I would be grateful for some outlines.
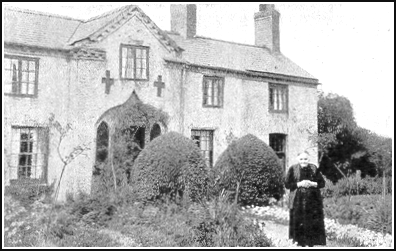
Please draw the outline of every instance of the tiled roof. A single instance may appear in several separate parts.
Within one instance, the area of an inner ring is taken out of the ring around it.
[[[114,10],[92,18],[82,23],[81,24],[73,35],[69,40],[70,43],[78,41],[87,37],[96,32],[102,28],[106,26],[113,21],[116,17],[120,15],[125,11],[136,6],[131,5],[128,5],[116,9]]]
[[[190,63],[195,64],[229,69],[243,71],[263,72],[314,79],[315,78],[281,53],[271,53],[267,48],[250,45],[236,43],[196,36],[190,39],[185,39],[179,35],[168,31],[168,35],[180,46],[185,50],[183,53],[183,59]]]
[[[127,5],[84,21],[36,11],[27,10],[11,7],[5,7],[5,36],[4,41],[10,43],[16,43],[42,47],[62,49],[69,48],[75,45],[74,43],[82,40],[87,39],[91,42],[96,42],[98,38],[102,38],[107,36],[113,31],[117,30],[119,26],[122,26],[134,12],[143,20],[154,33],[155,36],[167,47],[178,51],[182,49],[148,17],[144,13],[138,6],[132,5]]]
[[[4,18],[4,41],[10,43],[26,44],[27,45],[51,48],[62,49],[67,45],[67,42],[81,22],[80,20],[34,11],[21,9],[17,8],[5,7]]]
[[[140,16],[154,31],[155,36],[166,46],[170,46],[177,50],[183,49],[182,58],[189,63],[207,66],[223,68],[234,70],[270,73],[314,79],[314,77],[286,57],[280,53],[271,53],[267,48],[218,40],[197,36],[190,39],[185,39],[177,34],[160,30],[137,6],[131,5],[127,5],[88,20],[84,21],[56,15],[27,10],[23,10],[16,8],[6,7],[4,17],[5,22],[4,29],[4,42],[22,44],[42,47],[60,49],[71,49],[73,43],[86,38],[96,39],[103,32],[108,35],[108,32],[117,28],[117,26],[123,24],[120,17],[124,15],[128,15],[133,11],[138,11]]]

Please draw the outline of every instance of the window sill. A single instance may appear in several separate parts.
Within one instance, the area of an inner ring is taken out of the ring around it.
[[[10,185],[13,186],[29,185],[42,186],[48,186],[48,185],[44,180],[36,179],[10,179]]]
[[[120,78],[121,81],[138,81],[147,82],[150,80],[148,79],[134,79],[124,78]]]
[[[20,94],[16,94],[4,93],[5,96],[13,97],[18,98],[36,98],[39,96],[35,95],[30,95]]]
[[[204,105],[203,108],[215,108],[220,109],[224,107],[222,106],[208,106]]]
[[[269,110],[269,113],[284,114],[288,114],[288,111],[287,110],[283,111],[275,110]]]

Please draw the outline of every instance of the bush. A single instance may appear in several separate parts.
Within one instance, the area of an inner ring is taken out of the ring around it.
[[[341,224],[352,224],[375,231],[385,233],[392,233],[392,199],[390,194],[384,199],[379,195],[362,195],[360,196],[329,198],[324,199],[324,212],[326,217],[337,220]]]
[[[39,199],[44,200],[49,200],[54,190],[53,191],[54,184],[50,185],[51,186],[44,185],[26,180],[22,180],[15,183],[5,187],[5,195],[10,195],[13,199],[18,200],[24,207],[29,206]]]
[[[254,224],[250,218],[242,211],[237,204],[229,202],[231,194],[228,192],[223,192],[216,199],[198,204],[192,204],[188,210],[191,221],[190,225],[192,226],[194,240],[204,247],[269,247],[274,245],[267,237],[258,225]]]
[[[107,224],[111,219],[117,210],[116,203],[108,196],[96,197],[98,196],[90,196],[83,193],[79,193],[75,199],[68,196],[67,206],[66,204],[68,214],[73,215],[77,222],[82,222],[87,225],[94,226],[107,226]]]
[[[166,195],[173,198],[178,197],[182,197],[183,193],[188,195],[187,197],[194,201],[199,200],[206,196],[208,183],[208,169],[202,156],[199,148],[189,139],[175,132],[171,132],[160,136],[151,141],[139,155],[134,164],[131,175],[132,179],[131,183],[142,199],[157,199]]]
[[[355,174],[354,174],[346,178],[341,178],[337,183],[333,184],[329,179],[325,179],[326,183],[325,188],[321,189],[323,197],[327,198],[334,197],[339,197],[353,195],[371,195],[382,194],[383,188],[383,181],[382,177],[366,177],[362,179]],[[387,176],[386,181],[386,189],[387,194],[392,194],[392,178]]]
[[[284,176],[284,171],[280,164],[280,162],[274,151],[264,142],[251,134],[249,134],[231,143],[225,151],[220,156],[215,166],[212,174],[217,183],[214,187],[214,194],[217,196],[222,189],[235,193],[230,199],[234,199],[239,183],[238,203],[245,205],[255,205],[260,206],[268,203],[269,199],[272,197],[280,199],[284,192],[283,182]]]
[[[364,225],[367,228],[384,234],[387,233],[392,234],[392,200],[390,199],[380,199],[374,204],[374,208],[373,209],[369,215],[367,220]]]

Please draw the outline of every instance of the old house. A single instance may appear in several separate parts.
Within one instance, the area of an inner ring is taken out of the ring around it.
[[[4,16],[4,53],[3,66],[4,124],[3,128],[5,185],[25,179],[47,184],[58,180],[63,166],[59,154],[64,157],[77,146],[86,145],[89,149],[70,163],[63,177],[59,197],[64,200],[66,192],[90,191],[95,160],[107,157],[97,153],[104,150],[106,154],[111,146],[109,138],[114,132],[116,118],[128,116],[124,111],[139,102],[154,108],[170,117],[166,123],[159,121],[138,128],[133,139],[142,147],[155,137],[169,131],[175,131],[196,140],[209,166],[213,166],[218,157],[232,140],[249,133],[254,134],[271,146],[282,160],[285,168],[293,163],[296,153],[310,147],[315,162],[317,149],[309,142],[309,134],[317,128],[317,80],[281,53],[279,25],[280,14],[272,4],[261,4],[252,21],[255,25],[255,45],[241,44],[203,37],[196,34],[197,20],[197,5],[171,5],[171,31],[162,31],[138,6],[128,5],[86,20],[79,20],[51,14],[7,7]],[[70,131],[63,139],[58,151],[59,136],[49,122],[52,115],[64,127],[70,124]]]

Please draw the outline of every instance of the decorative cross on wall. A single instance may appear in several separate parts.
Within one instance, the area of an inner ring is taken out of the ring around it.
[[[114,83],[114,79],[112,78],[110,78],[110,71],[108,70],[106,70],[106,77],[104,78],[102,78],[102,83],[105,83],[106,85],[105,89],[105,93],[108,94],[110,93],[110,89],[111,85],[115,84]]]
[[[154,86],[157,87],[157,96],[160,97],[161,97],[162,89],[163,88],[165,87],[165,83],[163,82],[162,81],[162,76],[160,75],[158,75],[158,77],[157,81],[154,82]]]

